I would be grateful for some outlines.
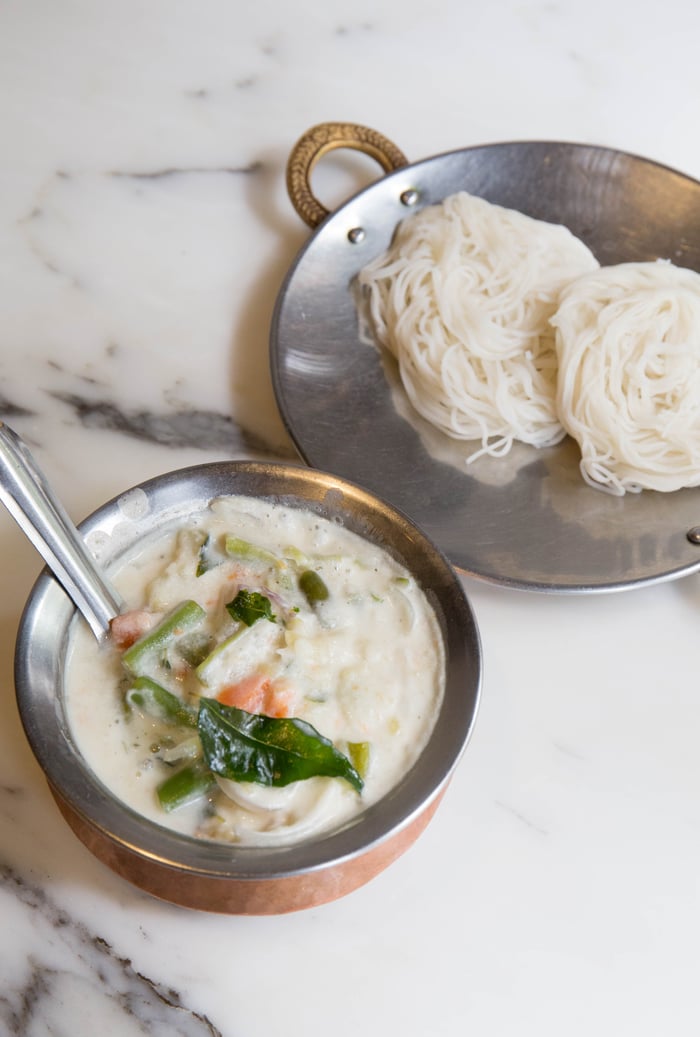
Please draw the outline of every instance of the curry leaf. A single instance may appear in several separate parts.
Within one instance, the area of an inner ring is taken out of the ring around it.
[[[202,698],[200,702],[198,728],[207,766],[217,775],[237,781],[253,782],[266,786],[282,786],[315,776],[339,777],[348,781],[359,793],[364,782],[347,757],[335,748],[330,740],[319,734],[311,724],[297,718],[276,718],[250,713],[234,707],[224,705],[212,699]]]
[[[242,622],[248,626],[252,626],[259,618],[265,618],[274,623],[276,617],[272,612],[270,600],[261,593],[244,589],[239,591],[235,598],[225,606],[230,615],[234,619]]]

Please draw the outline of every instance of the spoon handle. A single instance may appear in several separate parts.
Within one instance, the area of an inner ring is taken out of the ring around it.
[[[122,604],[101,575],[79,532],[56,497],[23,440],[4,423],[0,421],[0,499],[38,551],[84,617],[96,637],[101,638],[109,629],[110,620],[121,611]]]

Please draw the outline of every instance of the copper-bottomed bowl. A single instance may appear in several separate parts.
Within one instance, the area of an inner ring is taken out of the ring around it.
[[[97,858],[129,882],[157,897],[193,909],[235,914],[279,914],[319,905],[351,892],[378,874],[414,842],[434,813],[471,734],[479,700],[482,664],[478,628],[460,580],[441,552],[405,515],[356,485],[331,475],[299,466],[248,462],[221,462],[179,470],[145,482],[104,505],[81,524],[81,532],[107,572],[135,542],[174,520],[206,508],[212,497],[244,494],[310,510],[378,544],[414,574],[433,608],[444,640],[446,660],[445,694],[429,741],[419,758],[391,792],[341,828],[286,847],[263,848],[211,842],[180,834],[142,817],[112,794],[87,766],[71,733],[64,704],[65,658],[73,624],[80,621],[76,609],[52,574],[43,572],[32,590],[20,623],[15,656],[15,679],[18,705],[25,732],[61,812],[76,835]]]

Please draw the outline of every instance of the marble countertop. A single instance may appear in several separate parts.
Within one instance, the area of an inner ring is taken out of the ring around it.
[[[26,439],[76,521],[127,486],[174,467],[221,458],[296,458],[272,394],[267,352],[270,317],[282,277],[309,234],[286,198],[283,166],[299,134],[323,120],[350,120],[376,127],[415,159],[471,144],[513,139],[566,139],[619,147],[700,177],[700,7],[681,0],[447,2],[332,0],[324,5],[264,0],[250,6],[217,0],[110,4],[76,0],[4,0],[0,12],[0,416]],[[700,690],[694,673],[700,587],[696,576],[620,594],[562,597],[521,593],[465,579],[481,631],[485,658],[484,694],[475,734],[432,824],[409,852],[370,884],[334,904],[284,917],[242,918],[199,914],[152,900],[98,863],[62,822],[21,730],[13,695],[12,658],[21,608],[42,565],[4,509],[0,515],[0,668],[0,1033],[11,1035],[173,1034],[263,1037],[280,1032],[447,1037],[468,1031],[480,1037],[697,1034],[700,901]],[[332,161],[314,184],[331,206],[377,174],[374,167]]]

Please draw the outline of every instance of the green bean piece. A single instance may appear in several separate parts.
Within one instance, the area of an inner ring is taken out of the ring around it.
[[[247,541],[229,534],[225,539],[225,549],[227,554],[234,557],[249,560],[263,562],[278,568],[284,566],[285,562],[276,555],[268,550],[253,544]]]
[[[204,631],[195,631],[190,634],[183,636],[178,642],[176,650],[178,655],[193,668],[196,668],[209,654],[214,646],[214,639]]]
[[[133,681],[126,695],[126,700],[129,705],[136,708],[150,716],[169,724],[182,726],[197,727],[197,713],[185,705],[180,698],[147,676],[141,675]]]
[[[191,629],[204,619],[206,615],[206,611],[194,601],[188,600],[179,605],[166,616],[154,629],[150,631],[128,648],[122,655],[122,662],[131,673],[140,674],[144,665],[153,652],[170,645],[183,633]]]
[[[304,571],[299,578],[299,587],[302,592],[311,606],[328,599],[329,595],[328,589],[325,583],[318,573],[314,570],[309,569]]]
[[[215,785],[215,778],[212,772],[201,763],[188,764],[165,780],[157,789],[157,796],[162,807],[167,813],[203,797]]]
[[[215,646],[212,650],[196,668],[196,675],[200,682],[206,685],[210,684],[210,679],[212,672],[212,667],[224,671],[228,662],[228,657],[233,649],[234,654],[237,649],[233,648],[239,640],[247,634],[251,628],[242,625],[223,641]]]

